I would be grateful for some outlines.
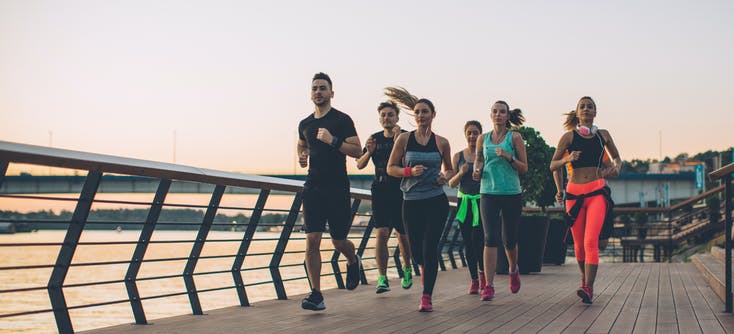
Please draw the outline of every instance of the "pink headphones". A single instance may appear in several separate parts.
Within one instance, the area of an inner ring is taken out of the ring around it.
[[[598,130],[598,127],[594,125],[593,124],[591,128],[581,125],[578,125],[577,128],[578,132],[582,134],[583,135],[589,135],[596,134]]]

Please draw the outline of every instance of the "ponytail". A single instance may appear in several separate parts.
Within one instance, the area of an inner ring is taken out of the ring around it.
[[[509,116],[506,126],[508,129],[512,127],[518,127],[522,125],[525,121],[525,117],[523,115],[521,110],[517,108],[512,110],[510,110],[508,103],[502,100],[499,100],[494,103],[496,104],[498,103],[503,105],[507,108]]]
[[[578,126],[579,122],[575,109],[563,115],[566,115],[566,118],[563,124],[564,130],[569,131],[573,130],[574,129]]]

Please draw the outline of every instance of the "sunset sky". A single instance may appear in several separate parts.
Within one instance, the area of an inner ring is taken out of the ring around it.
[[[490,105],[499,98],[524,111],[528,125],[537,129],[550,145],[555,146],[562,132],[562,113],[573,109],[579,97],[590,94],[598,104],[597,125],[611,131],[624,160],[726,149],[734,145],[731,96],[734,90],[734,1],[723,1],[332,1],[56,1],[0,0],[0,140],[169,162],[180,164],[245,173],[305,173],[295,165],[296,124],[314,110],[309,95],[310,79],[315,72],[327,72],[335,83],[333,106],[353,116],[362,144],[378,127],[376,107],[384,98],[382,88],[394,85],[403,86],[416,95],[431,99],[438,109],[433,131],[450,139],[453,152],[466,146],[461,127],[469,119],[479,120],[488,130]],[[399,121],[403,129],[413,129],[406,114]],[[348,159],[349,172],[356,172],[355,162]]]

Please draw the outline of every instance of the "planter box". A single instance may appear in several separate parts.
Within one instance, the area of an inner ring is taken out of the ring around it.
[[[553,264],[560,265],[565,263],[567,251],[568,240],[564,240],[564,238],[572,239],[570,232],[564,220],[562,219],[551,219],[549,224],[544,253],[543,262],[545,264]],[[568,231],[568,236],[566,235]]]

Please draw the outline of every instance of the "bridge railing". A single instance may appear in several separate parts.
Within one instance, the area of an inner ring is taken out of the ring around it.
[[[732,248],[732,200],[734,197],[734,190],[732,187],[732,173],[734,173],[734,162],[717,170],[710,173],[709,178],[713,181],[722,180],[725,188],[724,197],[725,243],[725,296],[726,312],[732,313],[733,309],[732,280],[732,256],[731,252]]]
[[[308,280],[303,262],[305,238],[292,233],[301,227],[302,182],[276,178],[242,174],[164,163],[0,141],[0,200],[27,201],[50,203],[63,202],[73,206],[72,211],[35,218],[14,217],[11,211],[2,212],[0,223],[11,223],[16,226],[53,227],[65,231],[62,240],[44,241],[2,242],[0,248],[23,254],[0,265],[0,297],[6,306],[0,314],[0,321],[52,313],[59,333],[74,332],[75,325],[70,313],[128,304],[136,324],[148,324],[148,316],[143,305],[161,301],[158,305],[186,312],[180,305],[185,304],[195,316],[204,314],[203,300],[208,294],[234,290],[233,305],[250,306],[253,286],[272,285],[276,299],[288,299],[288,291],[308,292]],[[1,193],[2,183],[12,163],[63,168],[86,174],[79,196],[30,195]],[[358,222],[350,235],[364,261],[362,283],[367,284],[366,272],[375,271],[374,253],[373,222],[367,204],[371,198],[369,191],[351,188],[350,192],[352,220]],[[158,184],[154,196],[146,200],[104,199],[96,198],[106,176],[117,174],[139,176],[156,180]],[[174,203],[166,199],[171,187],[182,182],[212,189],[204,203]],[[323,263],[332,268],[321,275],[334,278],[333,285],[343,289],[342,270],[345,260],[324,240],[322,251]],[[447,223],[441,242],[442,256],[441,269],[446,270],[445,260],[449,260],[451,267],[457,268],[455,256],[464,257],[455,240],[447,237],[452,225]],[[97,207],[142,207],[144,215],[131,209],[129,220],[107,219],[103,210],[93,210]],[[231,205],[226,200],[233,188],[257,189],[257,198],[249,205],[236,204],[247,201],[238,199]],[[51,305],[39,308],[36,304],[19,302],[8,305],[7,300],[23,300],[26,295],[46,291]],[[399,249],[392,239],[393,268],[401,268]],[[227,213],[249,213],[238,217],[246,222],[232,224]],[[158,237],[161,231],[188,229],[169,237]],[[53,256],[45,256],[54,263],[43,262],[44,256],[37,252],[39,248],[52,251]],[[173,218],[172,210],[187,210],[188,215],[182,219]],[[280,220],[266,222],[264,216],[279,214]],[[277,198],[282,206],[276,209],[266,204]],[[103,255],[114,255],[115,259],[99,259]],[[241,234],[236,237],[223,231],[235,231]],[[125,322],[118,314],[112,321]],[[109,232],[95,234],[94,229],[102,229]],[[114,234],[115,227],[124,232]],[[452,208],[449,221],[454,221]],[[87,317],[97,317],[92,311]],[[48,283],[40,283],[43,276]],[[116,324],[102,321],[104,325]]]

